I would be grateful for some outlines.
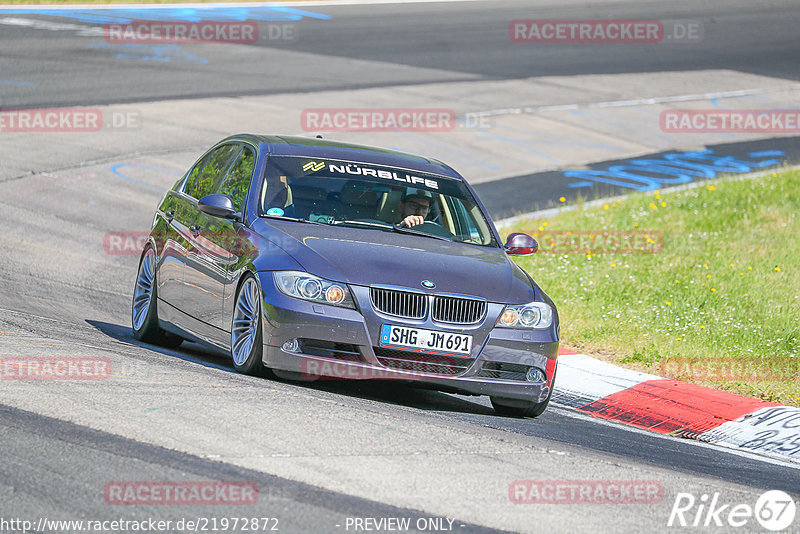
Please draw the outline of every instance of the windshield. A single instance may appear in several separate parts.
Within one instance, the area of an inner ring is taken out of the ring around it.
[[[269,160],[261,193],[260,216],[289,218],[309,222],[385,231],[395,231],[486,246],[497,246],[488,223],[469,190],[460,181],[440,176],[364,163],[356,163],[288,156],[273,156]]]

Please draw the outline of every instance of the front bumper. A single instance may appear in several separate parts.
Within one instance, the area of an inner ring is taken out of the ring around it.
[[[491,304],[482,324],[466,326],[443,325],[425,321],[406,320],[382,315],[372,310],[367,287],[349,286],[359,309],[355,310],[314,303],[286,296],[275,287],[272,272],[260,272],[259,276],[264,297],[264,364],[271,368],[298,373],[308,379],[375,380],[399,380],[454,393],[491,396],[530,402],[544,402],[553,386],[558,348],[558,338],[554,327],[546,330],[523,330],[492,328],[502,309],[503,305]],[[380,326],[386,323],[469,334],[473,336],[474,346],[470,357],[440,357],[406,351],[386,350],[379,345]],[[525,380],[525,369],[537,368],[544,372],[546,380],[534,382]],[[298,348],[283,347],[290,340],[300,340]],[[395,360],[409,357],[409,362]],[[329,349],[318,349],[322,344]]]

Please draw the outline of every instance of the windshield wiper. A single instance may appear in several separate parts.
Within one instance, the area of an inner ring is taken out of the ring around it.
[[[448,241],[449,242],[453,242],[453,240],[443,236],[440,236],[420,231],[409,228],[401,227],[396,224],[391,227],[397,232],[410,235],[414,235]]]
[[[319,222],[306,219],[287,216],[284,215],[266,214],[261,215],[261,217],[268,218],[272,218],[297,222],[319,225],[324,224]]]
[[[381,223],[364,221],[356,220],[343,220],[339,221],[336,221],[332,224],[337,225],[354,225],[372,227],[379,228],[387,230],[394,230],[394,226],[387,223]]]

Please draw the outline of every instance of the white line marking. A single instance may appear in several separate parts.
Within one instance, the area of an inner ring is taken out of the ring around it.
[[[748,96],[782,92],[792,92],[800,89],[800,84],[793,84],[785,87],[775,88],[758,88],[739,90],[692,94],[622,100],[542,106],[537,106],[513,108],[502,108],[470,113],[475,116],[495,116],[521,114],[527,114],[556,111],[565,111],[581,109],[627,107],[642,105],[653,105],[676,102],[684,102]]]

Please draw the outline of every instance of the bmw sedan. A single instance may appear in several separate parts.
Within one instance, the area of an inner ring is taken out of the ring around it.
[[[483,206],[463,177],[439,161],[396,151],[305,137],[237,135],[217,143],[166,193],[155,214],[152,229],[141,256],[132,304],[132,328],[137,340],[174,347],[186,339],[215,347],[229,354],[237,371],[249,374],[274,374],[285,379],[401,380],[448,392],[489,396],[497,413],[534,417],[543,413],[550,399],[556,373],[559,327],[556,307],[534,280],[509,257],[536,253],[537,241],[522,233],[511,234],[504,245]]]

